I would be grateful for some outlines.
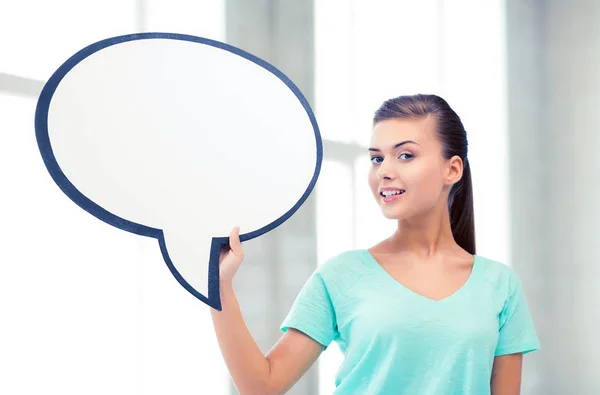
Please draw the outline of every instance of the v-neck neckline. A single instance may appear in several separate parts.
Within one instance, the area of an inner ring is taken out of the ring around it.
[[[477,254],[473,255],[474,259],[472,268],[468,278],[463,285],[451,294],[441,299],[437,300],[426,296],[411,289],[395,278],[383,268],[377,259],[366,249],[362,249],[368,261],[374,266],[376,271],[389,282],[392,282],[391,285],[404,291],[425,302],[437,305],[451,301],[467,290],[470,286],[477,274],[480,258]]]

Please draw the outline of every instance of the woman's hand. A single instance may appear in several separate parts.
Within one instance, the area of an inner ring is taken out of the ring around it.
[[[235,227],[230,234],[229,239],[229,243],[221,248],[219,263],[220,273],[220,285],[231,285],[233,278],[237,272],[243,259],[243,251],[239,236],[239,227]]]

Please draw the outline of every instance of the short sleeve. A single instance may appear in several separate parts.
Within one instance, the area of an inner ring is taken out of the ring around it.
[[[523,291],[520,279],[516,273],[511,271],[511,275],[509,278],[509,288],[508,297],[500,314],[499,319],[499,337],[498,344],[495,351],[495,356],[517,353],[521,353],[526,354],[538,350],[540,345]]]
[[[314,272],[304,285],[295,300],[288,314],[281,325],[281,330],[285,332],[290,328],[295,329],[304,333],[316,341],[320,343],[326,348],[333,340],[337,334],[337,326],[334,308],[325,283],[322,277],[318,272]]]

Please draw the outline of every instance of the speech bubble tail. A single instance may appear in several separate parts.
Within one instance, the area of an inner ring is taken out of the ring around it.
[[[220,279],[219,275],[220,271],[220,266],[219,262],[220,258],[220,253],[222,246],[228,243],[228,238],[212,238],[211,248],[209,256],[209,269],[208,273],[209,275],[208,280],[209,296],[215,295],[211,300],[212,304],[208,304],[218,311],[222,310],[220,294]]]
[[[163,257],[169,269],[178,282],[189,292],[204,303],[221,312],[221,305],[219,279],[219,257],[221,247],[229,241],[227,237],[214,238],[210,236],[201,236],[194,232],[181,232],[163,231],[163,237],[159,237],[159,243]]]

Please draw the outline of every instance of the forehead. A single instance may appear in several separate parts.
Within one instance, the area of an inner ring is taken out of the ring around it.
[[[373,127],[370,144],[370,147],[377,148],[383,150],[388,149],[400,142],[407,140],[411,140],[416,142],[422,147],[433,147],[439,145],[436,133],[436,124],[435,117],[430,116],[422,118],[395,118],[382,121],[378,123]]]

